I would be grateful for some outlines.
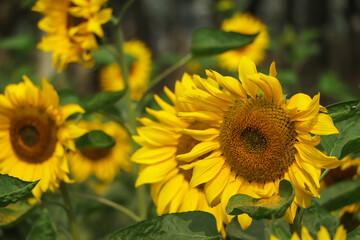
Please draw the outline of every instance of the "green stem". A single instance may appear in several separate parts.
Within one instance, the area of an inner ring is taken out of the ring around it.
[[[305,209],[299,206],[299,211],[298,211],[294,220],[293,224],[289,224],[290,230],[292,234],[295,232],[299,235],[297,236],[301,236],[302,219],[305,212]]]
[[[74,193],[74,196],[81,198],[93,200],[103,204],[111,207],[126,215],[136,222],[142,221],[141,220],[141,218],[134,213],[132,211],[125,207],[112,201],[102,197],[90,195],[88,194],[78,193]]]
[[[319,181],[320,182],[321,182],[331,169],[326,169],[321,175]]]
[[[60,187],[60,189],[63,199],[65,205],[68,210],[67,212],[69,220],[73,238],[74,240],[78,240],[80,239],[79,236],[78,229],[74,212],[70,199],[69,193],[65,182],[61,182]]]
[[[157,76],[149,86],[148,89],[143,95],[139,102],[142,102],[146,95],[152,92],[157,85],[170,74],[184,65],[190,60],[193,58],[192,54],[189,54],[185,56],[180,60],[176,63],[165,70]],[[140,105],[139,103],[138,106]]]
[[[117,26],[120,24],[123,17],[125,13],[130,6],[135,0],[128,0],[123,7],[120,12],[117,18],[113,20],[114,25]]]

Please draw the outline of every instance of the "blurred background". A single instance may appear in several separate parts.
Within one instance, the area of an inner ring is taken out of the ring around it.
[[[266,73],[272,61],[276,62],[278,77],[284,88],[284,93],[293,94],[303,92],[312,96],[321,91],[321,104],[325,106],[336,102],[357,99],[360,95],[360,0],[300,0],[296,1],[282,0],[267,1],[263,0],[224,0],[220,1],[210,0],[135,0],[126,13],[121,25],[126,40],[137,39],[143,41],[152,52],[152,79],[190,52],[192,35],[196,29],[203,27],[219,28],[223,20],[238,12],[247,12],[256,16],[267,26],[270,37],[270,44],[264,61],[258,65],[258,71]],[[45,76],[60,92],[71,91],[82,97],[99,92],[99,71],[103,63],[100,53],[95,55],[95,68],[87,68],[71,63],[67,69],[59,74],[52,66],[51,54],[37,50],[36,45],[44,33],[37,28],[37,23],[43,16],[30,10],[36,0],[0,0],[0,91],[3,92],[7,84],[19,82],[23,74],[28,75],[35,83]],[[133,223],[130,219],[106,206],[79,198],[76,202],[80,222],[84,228],[81,232],[88,231],[83,239],[97,239],[110,232]],[[92,189],[105,192],[105,197],[134,210],[136,206],[134,184],[134,176],[124,172],[114,182],[111,186],[102,186],[91,180],[84,185],[73,185],[73,192],[80,192]],[[194,73],[204,75],[206,68],[211,68],[225,75],[237,75],[220,68],[215,57],[209,57],[193,60],[167,77],[155,90],[161,94],[163,84],[172,89],[175,81],[181,78],[184,72]],[[56,225],[67,229],[66,216],[63,211],[55,206],[50,207],[51,216],[57,216]],[[108,0],[108,7],[114,8],[113,12],[116,16],[127,1],[122,0]],[[99,39],[100,44],[112,43],[114,39],[108,23],[103,26],[106,38]],[[22,231],[26,232],[32,222],[28,222],[14,229],[8,229],[3,231],[12,232],[15,240]],[[150,216],[155,216],[155,209],[149,196],[148,203],[152,205]],[[48,198],[57,198],[60,196],[49,194]],[[152,106],[152,102],[146,103]]]

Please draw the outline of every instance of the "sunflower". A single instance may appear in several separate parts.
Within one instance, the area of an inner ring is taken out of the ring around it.
[[[342,163],[339,167],[330,171],[324,178],[320,185],[319,191],[321,191],[328,187],[329,187],[344,180],[354,180],[358,178],[360,174],[360,158],[358,157],[352,158],[348,156],[341,161]],[[342,218],[345,214],[346,213],[350,213],[354,219],[356,216],[360,211],[360,203],[355,203],[350,205],[349,205],[342,208],[339,214],[339,218]]]
[[[196,109],[185,103],[177,101],[177,96],[181,96],[185,92],[194,87],[189,75],[185,74],[181,81],[176,82],[174,93],[165,87],[164,91],[174,105],[171,105],[162,100],[159,96],[155,95],[155,99],[162,109],[158,111],[150,109],[146,111],[158,121],[154,121],[147,118],[140,118],[139,121],[145,126],[137,127],[138,135],[132,137],[141,147],[131,157],[131,161],[141,164],[139,174],[136,183],[136,187],[147,183],[151,183],[151,196],[157,208],[158,215],[170,212],[183,212],[187,211],[200,210],[212,213],[216,217],[218,230],[225,234],[223,223],[228,223],[232,217],[226,215],[221,205],[210,207],[207,203],[206,196],[202,185],[192,189],[189,184],[192,174],[192,170],[184,170],[180,167],[186,162],[175,161],[176,154],[188,152],[198,141],[184,134],[181,134],[178,129],[184,128],[203,129],[204,125],[195,121],[180,120],[175,114],[179,111],[193,111]]]
[[[218,56],[219,62],[222,67],[230,71],[236,71],[240,62],[241,56],[246,56],[248,57],[257,64],[263,60],[265,56],[265,50],[268,46],[269,42],[269,38],[266,26],[259,20],[255,17],[250,14],[244,13],[246,14],[235,14],[232,18],[224,20],[222,24],[221,29],[225,31],[231,31],[240,33],[245,34],[254,34],[258,33],[258,35],[252,43],[242,48],[237,49],[224,52]]]
[[[294,232],[290,240],[301,240],[299,239],[306,240],[313,240],[309,232],[304,225],[301,230],[301,239],[296,232]],[[346,235],[346,231],[342,225],[340,225],[337,229],[334,237],[333,240],[346,240],[347,236]],[[330,234],[324,226],[320,226],[320,229],[317,235],[317,239],[320,240],[331,240]],[[279,240],[278,238],[273,235],[271,235],[270,240]]]
[[[107,149],[108,148],[94,149],[92,148],[79,150],[71,155],[69,163],[71,172],[74,175],[75,179],[81,182],[85,180],[93,173],[100,180],[104,182],[111,182],[120,169],[121,168],[129,171],[132,168],[129,160],[129,155],[132,149],[129,139],[128,133],[118,124],[111,121],[102,123],[100,118],[96,118],[95,120],[90,122],[84,121],[79,121],[78,126],[83,128],[89,131],[94,130],[101,130],[116,140],[116,144],[111,148]]]
[[[24,82],[17,84],[11,84],[6,87],[5,94],[0,94],[0,119],[1,123],[0,132],[1,139],[0,144],[0,173],[9,175],[25,181],[35,181],[41,179],[32,192],[37,199],[41,198],[42,193],[49,189],[54,192],[59,186],[60,181],[69,182],[68,173],[68,165],[64,150],[75,150],[75,145],[73,139],[83,135],[86,131],[73,124],[65,122],[66,118],[76,112],[84,113],[84,111],[81,107],[75,104],[71,104],[63,106],[59,106],[59,97],[53,87],[45,80],[42,81],[42,89],[36,86],[24,75]]]
[[[313,196],[320,197],[314,186],[319,187],[319,179],[322,168],[335,168],[342,163],[334,157],[328,157],[314,147],[321,141],[319,135],[335,134],[339,133],[333,124],[331,117],[324,113],[326,109],[319,104],[319,94],[311,98],[307,95],[299,93],[286,100],[283,96],[281,85],[276,78],[275,64],[271,64],[269,76],[257,72],[255,64],[248,57],[243,57],[239,66],[239,74],[240,82],[235,78],[221,75],[213,70],[205,71],[209,79],[203,79],[196,75],[192,76],[196,88],[188,91],[179,100],[198,106],[198,110],[190,112],[179,112],[178,116],[185,120],[190,119],[211,127],[202,130],[184,129],[179,132],[188,135],[199,141],[189,153],[177,155],[177,160],[189,163],[181,167],[186,170],[193,169],[190,187],[204,186],[205,192],[209,205],[214,206],[220,203],[225,207],[231,196],[239,193],[258,198],[270,197],[278,192],[280,180],[286,179],[292,182],[295,188],[295,199],[283,218],[291,223],[295,216],[297,206],[309,207]],[[251,224],[251,219],[246,213],[239,216],[241,226],[245,229]]]
[[[129,66],[130,71],[129,74],[129,83],[131,91],[131,98],[134,100],[139,100],[147,88],[148,83],[150,78],[151,66],[151,54],[145,44],[140,41],[136,40],[132,40],[124,43],[124,49],[125,53],[129,56]],[[117,64],[111,64],[101,69],[100,76],[100,84],[103,91],[119,91],[124,89],[124,83],[120,66]]]
[[[98,49],[98,45],[95,36],[103,37],[103,32],[101,25],[109,21],[111,17],[112,9],[108,8],[101,10],[101,8],[107,0],[100,0],[96,1],[88,0],[38,0],[31,10],[42,13],[44,16],[38,23],[38,28],[48,33],[41,40],[37,47],[42,50],[53,52],[53,66],[59,66],[58,70],[61,72],[71,62],[75,62],[84,66],[89,67],[93,65],[93,56],[92,51]]]

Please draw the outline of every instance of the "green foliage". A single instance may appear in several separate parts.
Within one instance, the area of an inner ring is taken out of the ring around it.
[[[29,213],[39,205],[30,205],[28,204],[24,201],[19,201],[13,204],[10,204],[5,207],[0,208],[0,227],[10,227],[15,225],[21,221],[25,218],[26,218]]]
[[[170,239],[174,240],[187,239],[195,240],[197,239],[210,240],[222,239],[217,230],[215,218],[211,214],[206,212],[195,211],[193,212],[166,214],[161,216],[146,220],[134,225],[115,232],[106,237],[106,239],[119,239],[123,240],[130,239],[128,240],[137,239]]]
[[[350,240],[356,240],[360,239],[360,226],[358,227],[349,233],[347,234],[347,238],[345,239]]]
[[[263,220],[253,220],[249,228],[244,231],[241,227],[236,217],[232,219],[232,220],[226,227],[227,236],[232,240],[250,240],[265,239],[269,239],[270,235],[269,226],[270,224],[266,221],[262,219]]]
[[[80,137],[75,139],[76,148],[79,149],[109,149],[113,147],[116,143],[116,140],[112,137],[108,135],[104,132],[100,130],[93,130],[89,132]]]
[[[33,50],[33,49],[35,45],[35,39],[34,35],[25,33],[27,34],[21,34],[17,35],[4,39],[0,40],[0,49],[10,50],[27,51]]]
[[[355,181],[349,180],[342,181],[324,189],[321,193],[321,197],[318,203],[327,210],[332,211],[340,208],[360,201],[360,178],[357,178]]]
[[[235,32],[228,32],[216,29],[211,29],[203,28],[198,30],[193,34],[192,43],[192,54],[196,57],[200,57],[218,54],[222,53],[226,51],[241,48],[253,42],[255,38],[256,38],[258,34],[254,34],[248,35]]]
[[[304,223],[309,232],[314,235],[318,235],[317,234],[320,229],[320,226],[324,226],[327,229],[331,236],[334,236],[335,233],[337,228],[338,222],[337,218],[324,208],[323,205],[319,205],[318,200],[318,199],[313,198],[312,200],[311,207],[306,209],[303,218]],[[322,191],[320,200],[323,198]]]
[[[322,94],[324,94],[333,98],[335,98],[339,100],[348,101],[354,99],[356,99],[356,95],[352,92],[348,85],[341,81],[337,75],[333,72],[328,71],[330,72],[325,72],[321,75],[319,84],[319,88]]]
[[[107,107],[111,106],[115,104],[125,95],[127,88],[123,89],[125,90],[114,92],[102,92],[89,96],[85,98],[80,101],[80,105],[84,108],[87,114],[95,112]]]
[[[290,232],[285,230],[284,227],[279,224],[272,224],[271,227],[271,234],[277,237],[278,239],[283,240],[290,240],[291,237]]]
[[[35,187],[39,180],[34,182],[26,182],[16,178],[6,175],[4,175],[0,174],[0,207],[4,207],[10,204],[10,203],[14,203],[27,196],[30,195],[32,189]]]
[[[295,193],[293,184],[287,180],[282,180],[279,185],[279,194],[273,196],[268,198],[254,198],[244,194],[238,194],[231,197],[226,207],[226,212],[231,215],[238,215],[243,213],[247,213],[251,217],[255,219],[260,219],[265,218],[269,219],[276,218],[281,218],[285,213],[288,208],[294,199]]]
[[[95,60],[96,64],[103,65],[107,65],[112,64],[117,62],[115,57],[111,50],[110,51],[111,47],[109,46],[100,46],[98,50],[93,52],[94,56],[94,62]]]
[[[43,212],[33,225],[26,239],[27,240],[53,240],[57,239],[57,234],[56,229],[53,223],[50,218],[47,210],[44,210]]]
[[[327,107],[328,113],[333,119],[335,125],[341,134],[335,135],[321,136],[321,145],[327,153],[328,155],[338,157],[336,158],[341,159],[351,153],[356,152],[360,149],[360,111],[359,113],[360,105],[360,100],[355,100],[357,101],[343,102],[331,105]]]

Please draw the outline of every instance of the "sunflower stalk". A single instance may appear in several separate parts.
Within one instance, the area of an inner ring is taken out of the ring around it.
[[[131,90],[129,86],[128,65],[125,55],[123,46],[124,42],[123,34],[119,26],[114,25],[116,34],[116,43],[118,54],[118,61],[121,68],[122,74],[124,81],[125,87],[127,91],[125,95],[126,106],[128,115],[128,124],[127,128],[131,135],[134,135],[136,130],[136,118],[135,109],[131,97]],[[139,207],[140,219],[145,219],[147,215],[146,188],[143,186],[136,188]],[[134,141],[130,141],[132,142],[133,150],[136,150],[138,147]],[[137,167],[137,171],[140,169]]]
[[[71,202],[68,190],[66,184],[67,183],[61,182],[60,187],[61,194],[63,198],[64,203],[68,211],[67,212],[68,217],[70,224],[71,229],[73,238],[74,240],[78,240],[80,239],[79,236],[78,227],[76,222],[76,218]]]

